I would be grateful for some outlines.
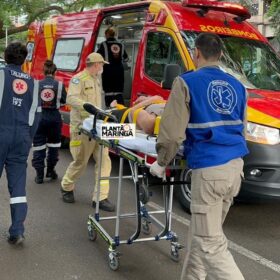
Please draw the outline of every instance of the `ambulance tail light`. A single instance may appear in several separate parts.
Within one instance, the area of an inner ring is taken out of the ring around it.
[[[227,2],[221,2],[214,0],[182,0],[182,6],[186,7],[197,8],[199,9],[198,12],[199,16],[203,16],[210,10],[219,11],[228,13],[238,16],[234,19],[239,22],[240,22],[250,18],[251,17],[250,13],[247,8],[244,7],[238,4]]]

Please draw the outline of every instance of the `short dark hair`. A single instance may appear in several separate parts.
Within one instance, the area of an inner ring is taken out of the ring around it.
[[[195,45],[197,49],[199,49],[202,54],[202,55],[206,60],[210,60],[213,59],[218,60],[221,54],[222,50],[222,42],[219,36],[213,33],[202,33],[196,38],[195,43]]]
[[[52,60],[46,60],[44,64],[43,71],[44,71],[44,75],[54,75],[57,69],[56,65],[54,64]]]
[[[7,47],[4,52],[4,56],[5,60],[8,64],[22,65],[23,64],[28,53],[26,46],[20,42],[11,42]]]
[[[113,38],[115,36],[115,32],[113,28],[111,27],[107,28],[105,31],[105,36],[106,34],[109,38]]]

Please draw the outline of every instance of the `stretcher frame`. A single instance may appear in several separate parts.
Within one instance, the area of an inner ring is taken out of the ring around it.
[[[120,265],[119,259],[120,254],[117,250],[118,246],[124,244],[130,245],[137,242],[141,242],[167,240],[171,242],[171,259],[177,263],[179,260],[179,250],[184,247],[178,242],[178,238],[175,232],[171,230],[172,222],[172,217],[173,195],[174,185],[183,182],[175,182],[174,178],[170,178],[169,183],[165,178],[161,184],[163,187],[163,192],[164,210],[148,211],[145,205],[148,200],[146,196],[149,196],[147,174],[146,170],[150,165],[148,161],[149,154],[146,154],[142,157],[135,152],[127,149],[117,144],[117,141],[111,140],[102,140],[97,134],[95,128],[90,131],[81,127],[81,133],[85,134],[96,141],[100,145],[99,154],[100,163],[99,161],[96,207],[95,214],[89,215],[87,223],[88,231],[88,236],[91,241],[95,241],[98,234],[106,241],[109,246],[108,251],[108,261],[109,267],[113,270],[117,270]],[[111,216],[101,217],[99,212],[100,180],[118,180],[116,211],[116,216]],[[121,213],[121,205],[122,183],[122,179],[132,179],[135,186],[136,213]],[[101,177],[102,153],[104,147],[108,147],[115,154],[120,157],[119,162],[119,176]],[[136,218],[136,227],[135,231],[128,239],[120,240],[120,220],[126,218]],[[115,220],[115,235],[112,237],[100,223],[106,220]],[[147,235],[151,233],[151,225],[152,221],[160,231],[154,237],[139,238],[141,232]],[[131,175],[123,176],[123,168],[124,160],[128,160],[130,168]],[[164,214],[165,220],[165,224],[161,223],[154,215]],[[139,175],[139,169],[142,169],[144,175]],[[142,180],[142,185],[139,181],[140,177]],[[173,169],[179,169],[175,165]]]

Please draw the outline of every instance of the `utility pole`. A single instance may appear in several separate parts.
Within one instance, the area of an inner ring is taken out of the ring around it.
[[[6,48],[8,44],[8,27],[9,26],[5,25],[5,29],[6,39]]]
[[[4,20],[3,27],[4,30],[5,28],[5,36],[6,48],[8,44],[8,31],[9,25],[8,20]]]

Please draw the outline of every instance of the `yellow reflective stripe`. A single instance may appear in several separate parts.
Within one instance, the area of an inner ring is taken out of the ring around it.
[[[280,128],[280,120],[267,114],[261,112],[261,111],[248,107],[247,112],[248,117],[248,121],[260,124],[269,126],[271,127]]]
[[[131,110],[133,108],[128,108],[124,113],[122,117],[120,122],[123,123],[124,123],[125,120],[128,114]]]
[[[100,180],[100,186],[109,186],[109,180]]]
[[[50,21],[46,21],[44,24],[44,29],[45,44],[47,56],[48,59],[50,59],[51,55],[52,48],[53,46],[53,42],[52,27],[52,23]]]
[[[82,145],[81,144],[81,140],[71,140],[70,143],[70,147],[74,147]]]
[[[90,116],[90,114],[89,113],[85,111],[81,111],[80,114],[82,118],[86,118]]]
[[[159,133],[159,130],[160,126],[161,116],[157,116],[155,120],[154,133],[156,135],[160,134]]]
[[[84,77],[88,75],[89,74],[85,71],[84,71],[80,73],[80,77]]]
[[[143,107],[139,107],[141,108],[136,109],[134,113],[133,114],[133,123],[136,123],[138,115],[139,115],[140,111],[141,111],[145,108]]]
[[[164,104],[167,102],[164,100],[158,100],[156,101],[155,101],[151,104]]]
[[[82,80],[85,80],[91,77],[90,76],[88,73],[83,73],[83,75],[82,73],[80,77],[78,77]]]
[[[49,59],[51,58],[54,41],[54,38],[56,34],[57,24],[56,25],[56,20],[55,18],[51,18],[53,19],[46,20],[43,26],[44,35],[45,39],[45,44],[47,56],[48,60]]]

